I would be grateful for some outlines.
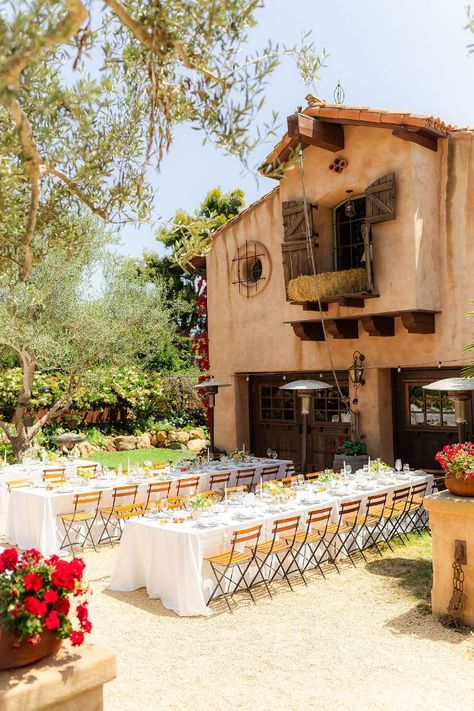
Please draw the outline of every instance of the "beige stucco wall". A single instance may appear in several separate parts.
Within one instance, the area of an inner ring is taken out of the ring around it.
[[[306,198],[321,207],[316,211],[315,228],[319,233],[321,264],[329,264],[333,246],[332,207],[345,198],[349,187],[356,194],[384,175],[394,171],[396,179],[396,220],[373,225],[375,283],[381,298],[367,300],[363,314],[419,309],[438,310],[435,335],[409,334],[397,318],[394,338],[371,337],[359,326],[359,339],[329,340],[335,369],[345,370],[351,365],[353,350],[358,349],[366,355],[366,385],[360,389],[361,432],[365,433],[371,450],[389,459],[393,456],[390,369],[398,366],[459,365],[464,344],[474,339],[474,321],[465,318],[474,294],[473,276],[474,270],[473,242],[474,228],[472,137],[470,133],[458,133],[440,141],[437,153],[394,137],[390,129],[345,126],[345,150],[339,153],[348,159],[349,165],[340,175],[328,169],[334,154],[311,146],[304,151]],[[297,165],[281,179],[279,189],[217,233],[207,260],[210,349],[211,372],[216,377],[234,383],[235,373],[252,373],[330,370],[327,346],[324,342],[301,342],[287,321],[320,319],[319,314],[286,302],[281,251],[283,237],[281,202],[302,197],[301,177]],[[248,408],[245,378],[239,378],[238,387],[222,390],[216,399],[216,445],[228,448],[248,442]],[[256,240],[265,245],[271,256],[271,272],[262,293],[247,299],[231,282],[232,258],[246,240]],[[362,311],[331,304],[325,318],[358,314]]]

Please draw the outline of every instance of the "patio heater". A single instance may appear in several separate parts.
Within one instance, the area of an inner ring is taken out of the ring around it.
[[[221,387],[230,387],[230,384],[211,379],[212,380],[205,381],[195,386],[195,389],[202,391],[206,394],[209,408],[210,442],[210,449],[213,455],[214,451],[214,419],[215,397]]]
[[[474,378],[448,378],[436,381],[422,388],[428,390],[444,391],[448,393],[449,398],[453,400],[455,404],[455,418],[458,431],[458,437],[460,444],[466,440],[467,409],[466,404],[471,396],[471,392],[474,391]]]
[[[301,413],[303,417],[302,434],[301,465],[302,474],[306,473],[307,451],[307,442],[308,416],[310,409],[311,399],[316,391],[326,389],[330,389],[332,386],[322,381],[312,380],[300,380],[293,381],[278,388],[285,391],[294,391],[301,400]]]

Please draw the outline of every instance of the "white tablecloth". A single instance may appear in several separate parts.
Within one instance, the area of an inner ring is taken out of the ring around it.
[[[10,496],[7,487],[7,482],[19,479],[27,479],[36,484],[41,483],[43,471],[46,470],[56,469],[65,466],[67,476],[74,475],[78,467],[90,464],[98,464],[90,460],[76,459],[72,461],[62,462],[51,462],[34,464],[27,466],[22,464],[6,465],[0,469],[0,516],[6,516],[8,512],[8,508]]]
[[[61,513],[68,513],[73,511],[74,494],[102,490],[101,507],[109,506],[112,501],[113,487],[135,482],[131,479],[116,477],[107,481],[98,481],[90,487],[83,487],[64,492],[60,489],[50,491],[43,488],[28,487],[16,489],[10,493],[6,529],[8,542],[17,545],[22,549],[35,548],[45,555],[60,554],[60,546],[63,539],[63,526],[56,516]],[[218,470],[212,466],[209,471],[190,471],[176,473],[171,480],[170,496],[176,495],[178,479],[194,476],[200,476],[198,491],[204,491],[209,489],[210,476]],[[139,487],[136,501],[145,501],[149,483],[161,480],[155,477],[137,481]],[[273,465],[278,465],[280,478],[285,474],[287,461],[277,460]],[[225,471],[231,471],[230,486],[234,486],[238,467],[226,467]],[[256,481],[264,468],[271,465],[267,462],[262,462],[256,466]],[[95,523],[96,529],[102,525],[100,515]],[[65,489],[72,488],[70,484],[66,483]],[[123,500],[124,504],[130,502]],[[67,552],[63,550],[63,555]]]
[[[431,489],[433,476],[424,474],[416,476],[412,473],[411,477],[401,477],[393,484],[376,486],[372,490],[360,491],[353,489],[337,497],[327,493],[319,494],[317,503],[307,504],[295,501],[290,509],[281,514],[256,512],[256,518],[245,522],[232,520],[232,511],[222,514],[222,524],[215,528],[199,529],[191,522],[162,524],[158,521],[147,518],[139,518],[129,521],[121,539],[115,566],[109,589],[117,591],[131,591],[145,586],[150,598],[160,598],[165,606],[181,615],[208,615],[213,613],[206,603],[215,584],[214,576],[204,557],[224,551],[229,549],[233,531],[257,524],[263,524],[262,535],[268,539],[274,519],[300,514],[302,528],[308,511],[333,506],[332,520],[336,521],[341,502],[357,498],[362,499],[362,513],[368,495],[388,491],[388,503],[394,490],[428,480],[428,493]]]

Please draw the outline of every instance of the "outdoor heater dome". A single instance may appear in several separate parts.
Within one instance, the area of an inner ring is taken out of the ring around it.
[[[302,456],[301,465],[302,473],[306,473],[307,445],[307,431],[308,429],[307,420],[310,409],[311,398],[314,392],[318,390],[330,389],[332,386],[322,381],[314,380],[298,380],[287,383],[279,388],[284,391],[289,391],[296,392],[297,396],[301,398],[301,412],[303,417],[302,438]]]
[[[471,392],[474,391],[474,378],[445,378],[423,386],[423,389],[448,392],[448,394],[455,404],[455,416],[458,432],[459,442],[466,441],[466,426],[467,422],[466,407],[466,402],[469,400]]]

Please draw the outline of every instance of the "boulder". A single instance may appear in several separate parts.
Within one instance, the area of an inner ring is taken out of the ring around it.
[[[181,450],[186,451],[187,449],[186,445],[175,441],[170,441],[167,445],[169,449],[176,450]]]
[[[205,439],[201,439],[195,438],[197,439],[192,439],[188,441],[187,446],[188,450],[198,453],[206,447],[207,443]]]
[[[137,437],[133,435],[127,435],[125,436],[118,436],[114,438],[114,444],[117,451],[126,451],[135,450],[137,442]]]
[[[137,449],[150,449],[152,445],[151,444],[151,438],[150,433],[146,432],[145,432],[137,438],[137,443],[136,445]]]
[[[113,452],[111,451],[116,451],[116,448],[114,442],[114,436],[106,436],[105,440],[105,444],[104,446],[106,451]]]
[[[189,439],[192,440],[196,439],[201,440],[206,440],[206,435],[202,427],[198,427],[189,431]]]
[[[153,438],[156,442],[157,445],[161,444],[167,441],[168,439],[168,433],[165,431],[160,430],[162,431],[156,431]]]
[[[99,447],[88,442],[89,441],[85,441],[78,444],[77,447],[79,454],[81,458],[88,458],[93,452],[99,451]]]
[[[171,431],[168,436],[168,440],[171,442],[175,442],[186,445],[189,440],[189,433],[184,431]]]

